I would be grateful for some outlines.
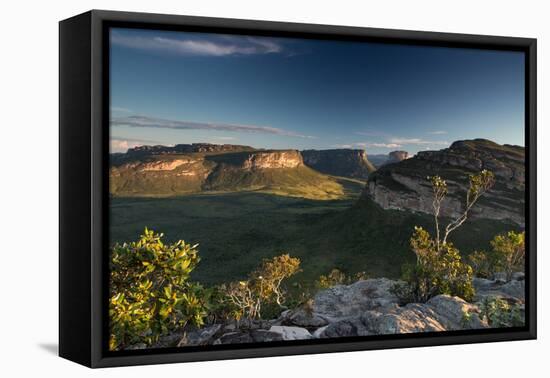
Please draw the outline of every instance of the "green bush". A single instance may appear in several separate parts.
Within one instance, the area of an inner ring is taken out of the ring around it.
[[[507,276],[507,279],[510,279],[514,271],[524,271],[525,251],[525,232],[518,233],[511,231],[505,234],[497,235],[491,242],[493,259],[496,270],[505,272]]]
[[[437,250],[436,243],[431,237],[429,233],[420,227],[415,227],[415,232],[411,238],[411,246],[417,257],[417,263],[413,265],[404,265],[402,279],[407,283],[403,285],[397,285],[391,290],[404,302],[424,302],[436,295],[445,294],[453,296],[458,296],[466,300],[472,300],[475,293],[472,282],[473,278],[473,272],[472,267],[462,261],[459,251],[449,242],[442,245]]]
[[[286,307],[285,303],[287,291],[283,284],[285,280],[299,272],[300,259],[291,257],[287,253],[270,259],[264,259],[261,265],[249,275],[247,280],[235,282],[221,286],[221,290],[225,293],[226,302],[233,317],[238,320],[242,318],[251,319],[262,318],[262,310],[270,309],[272,314],[279,310]],[[276,309],[270,308],[273,305]]]
[[[438,176],[427,177],[432,187],[432,203],[435,234],[433,238],[427,231],[420,227],[415,227],[413,235],[410,240],[411,247],[417,258],[416,264],[403,266],[403,279],[406,284],[396,284],[391,291],[404,302],[409,301],[418,301],[423,302],[436,295],[445,294],[461,297],[467,301],[473,299],[475,292],[473,285],[473,268],[463,261],[459,252],[449,240],[449,236],[467,221],[469,212],[478,201],[481,196],[491,189],[495,182],[495,177],[493,173],[485,169],[476,174],[469,175],[469,187],[466,194],[463,210],[456,218],[451,220],[445,227],[441,226],[440,214],[443,201],[448,193],[447,182]]]
[[[486,320],[491,327],[499,328],[504,327],[520,327],[524,325],[524,319],[520,305],[517,304],[511,305],[506,301],[500,298],[485,298],[482,302],[480,308],[481,312],[480,314],[481,318]]]
[[[163,244],[162,235],[146,228],[138,241],[134,242],[114,245],[110,252],[110,299],[109,306],[110,328],[110,350],[118,350],[137,343],[143,343],[149,346],[161,336],[178,327],[182,327],[188,324],[202,325],[206,314],[204,305],[200,297],[203,290],[202,286],[188,282],[189,276],[199,261],[197,245],[190,245],[181,240],[173,244]]]
[[[518,233],[510,230],[508,233],[496,235],[491,242],[492,250],[488,252],[478,251],[469,256],[469,261],[473,268],[476,276],[487,278],[491,278],[496,272],[505,272],[508,280],[511,279],[512,273],[524,270],[525,250],[525,243],[524,232]]]
[[[326,289],[338,285],[348,285],[358,281],[367,279],[367,274],[364,272],[359,272],[354,275],[348,275],[336,268],[332,269],[330,273],[326,275],[321,275],[316,282],[316,287],[319,289]]]

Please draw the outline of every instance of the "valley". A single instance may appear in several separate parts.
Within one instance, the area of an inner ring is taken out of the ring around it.
[[[402,264],[415,261],[408,242],[415,226],[433,229],[433,218],[428,213],[429,194],[424,177],[430,172],[440,172],[445,177],[449,176],[452,191],[442,210],[444,215],[451,216],[456,209],[456,199],[464,196],[464,180],[479,167],[490,165],[498,173],[496,189],[482,203],[482,210],[453,235],[452,240],[464,256],[476,250],[489,248],[489,241],[500,232],[522,229],[522,213],[505,204],[521,200],[521,177],[518,149],[500,148],[485,142],[475,142],[467,145],[413,157],[385,165],[375,171],[365,155],[348,150],[319,154],[308,152],[305,160],[297,150],[256,150],[246,146],[190,145],[133,151],[114,157],[111,172],[110,230],[112,243],[135,240],[145,227],[164,233],[167,241],[184,240],[192,244],[198,243],[201,261],[193,272],[193,279],[207,285],[242,279],[263,259],[287,253],[302,260],[302,271],[292,279],[302,285],[310,285],[320,276],[336,268],[348,274],[364,271],[371,277],[399,278]],[[307,166],[308,162],[324,173]],[[370,172],[366,181],[367,167]]]

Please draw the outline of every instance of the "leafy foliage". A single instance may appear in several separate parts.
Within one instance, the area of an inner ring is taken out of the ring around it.
[[[520,305],[516,304],[511,305],[506,301],[500,298],[485,298],[481,304],[480,309],[482,318],[486,319],[489,325],[496,328],[505,327],[519,327],[524,325],[524,320]]]
[[[336,268],[332,269],[330,273],[326,275],[321,275],[316,282],[316,287],[320,289],[324,289],[329,288],[336,285],[348,285],[354,282],[361,280],[367,279],[367,274],[364,272],[359,272],[354,275],[348,275]]]
[[[473,278],[473,271],[471,267],[462,261],[459,251],[449,242],[442,245],[437,250],[435,241],[426,230],[416,226],[415,232],[411,238],[411,246],[417,257],[417,263],[413,265],[404,265],[403,270],[403,279],[407,284],[393,287],[393,292],[405,302],[424,302],[436,295],[445,294],[461,297],[466,300],[471,300],[475,293],[472,282]]]
[[[495,236],[495,237],[491,243],[494,263],[497,271],[503,271],[507,274],[507,278],[510,279],[513,272],[516,271],[524,271],[525,255],[525,232],[518,233],[511,231],[507,233]]]
[[[283,285],[283,281],[288,278],[299,272],[300,260],[285,254],[269,259],[265,259],[259,267],[250,274],[248,279],[243,281],[234,282],[227,285],[222,285],[222,289],[225,293],[227,302],[233,307],[232,316],[238,320],[242,318],[252,319],[261,318],[261,312],[263,307],[267,305],[274,304],[280,308],[284,308],[285,301],[287,292]]]
[[[466,195],[464,210],[458,217],[451,221],[442,230],[440,226],[440,212],[443,201],[448,193],[447,182],[438,176],[427,177],[432,186],[433,198],[432,203],[435,227],[435,238],[421,227],[416,227],[410,241],[411,248],[416,256],[416,265],[403,265],[403,278],[406,283],[397,285],[391,290],[404,301],[418,301],[423,302],[436,295],[445,294],[461,297],[466,300],[471,300],[475,293],[473,286],[473,268],[463,261],[458,250],[448,239],[451,233],[464,224],[468,217],[468,213],[481,196],[494,185],[494,173],[483,169],[480,173],[469,176],[469,188]]]
[[[480,277],[490,278],[497,272],[505,272],[508,280],[511,279],[512,273],[516,271],[523,271],[525,259],[525,232],[517,233],[512,230],[507,233],[496,235],[491,242],[492,250],[488,252],[478,251],[469,256],[469,260],[473,267],[476,275]]]
[[[189,323],[201,326],[206,315],[205,308],[200,298],[202,290],[202,286],[188,282],[189,276],[199,261],[197,245],[190,245],[181,240],[173,244],[164,244],[161,239],[164,236],[146,228],[138,241],[124,244],[116,244],[111,248],[110,271],[110,300],[109,305],[110,327],[110,350],[117,350],[136,343],[152,344],[162,335],[177,327],[182,327]]]

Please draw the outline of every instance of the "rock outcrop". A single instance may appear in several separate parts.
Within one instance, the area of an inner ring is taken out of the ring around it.
[[[422,151],[413,157],[395,164],[385,165],[370,176],[365,195],[385,209],[404,210],[432,214],[432,189],[426,177],[433,175],[438,175],[445,179],[449,188],[449,194],[442,204],[441,216],[456,217],[462,212],[468,184],[469,175],[484,169],[492,171],[495,175],[496,181],[494,187],[484,195],[470,213],[471,218],[481,218],[512,222],[522,227],[524,226],[525,198],[525,152],[523,147],[497,144],[487,140],[478,139],[454,142],[449,148],[438,151]]]
[[[475,278],[476,296],[472,304],[460,298],[447,295],[439,295],[432,298],[425,303],[409,303],[401,306],[398,299],[391,293],[391,287],[400,282],[383,278],[362,280],[349,285],[338,285],[321,291],[313,298],[313,303],[297,309],[284,311],[277,319],[267,320],[244,320],[222,324],[213,324],[200,328],[190,328],[162,337],[154,347],[215,345],[224,344],[267,342],[362,336],[477,329],[489,328],[486,317],[481,315],[482,302],[489,298],[501,298],[514,305],[524,306],[525,300],[524,275],[517,272],[510,281]],[[145,348],[144,344],[130,346],[130,350]]]
[[[306,165],[322,173],[338,176],[362,179],[366,179],[370,174],[376,170],[369,160],[365,151],[358,149],[332,149],[330,150],[305,150],[301,152]]]

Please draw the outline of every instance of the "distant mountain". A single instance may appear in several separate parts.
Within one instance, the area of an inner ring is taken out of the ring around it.
[[[384,164],[388,164],[397,163],[401,161],[405,160],[409,158],[409,155],[407,151],[401,151],[393,151],[388,154],[388,159],[386,163]]]
[[[320,173],[306,166],[299,151],[293,150],[257,150],[247,146],[198,144],[188,145],[142,147],[129,150],[125,155],[117,155],[111,160],[110,179],[110,191],[113,196],[166,196],[213,192],[257,191],[282,195],[315,199],[333,199],[345,197],[345,187],[335,179]]]
[[[398,162],[409,158],[409,155],[407,151],[393,151],[388,154],[377,154],[369,155],[369,159],[374,166],[378,168],[384,165]]]
[[[375,166],[370,162],[365,151],[358,149],[332,149],[330,150],[305,150],[301,152],[303,157],[304,163],[308,166],[318,171],[323,173],[337,176],[361,179],[366,179],[370,174],[376,170]]]
[[[387,154],[369,154],[369,161],[377,168],[378,168],[388,161],[389,157],[389,155]]]
[[[425,213],[432,213],[432,190],[426,176],[439,175],[448,182],[449,194],[443,203],[441,211],[442,216],[457,216],[462,209],[467,188],[469,175],[484,169],[490,170],[495,174],[496,182],[494,186],[471,211],[472,218],[479,218],[510,221],[520,226],[525,224],[525,149],[519,146],[501,145],[485,139],[476,139],[454,142],[450,147],[439,151],[427,151],[419,152],[413,157],[394,164],[385,165],[370,176],[363,198],[372,200],[384,209],[394,209]]]

